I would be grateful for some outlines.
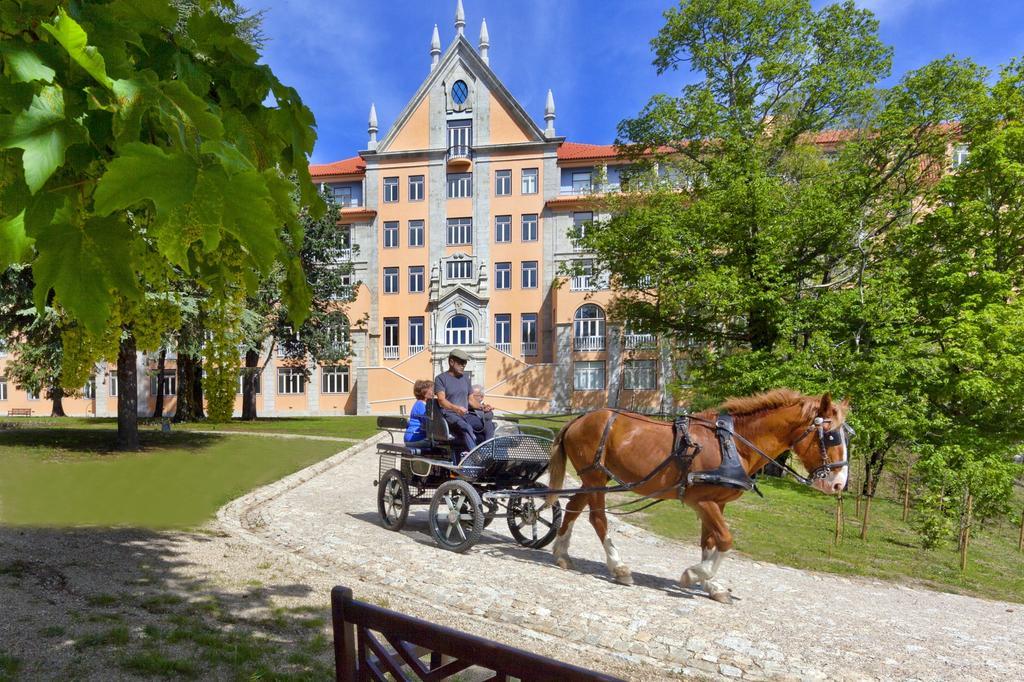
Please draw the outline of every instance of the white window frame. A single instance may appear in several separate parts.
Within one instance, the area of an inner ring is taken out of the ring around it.
[[[523,261],[521,265],[521,289],[534,289],[538,288],[539,272],[539,265],[538,261]]]
[[[409,286],[408,293],[420,293],[424,292],[425,282],[425,266],[409,266]]]
[[[409,318],[408,328],[410,349],[410,355],[423,349],[425,342],[425,316],[414,316]]]
[[[118,377],[116,371],[109,371],[108,374],[108,396],[113,397],[118,397]]]
[[[348,365],[327,365],[321,367],[321,392],[324,394],[346,394],[350,392],[350,373]]]
[[[521,241],[526,242],[530,242],[537,241],[539,237],[539,218],[537,214],[521,214]]]
[[[953,145],[952,156],[952,168],[958,168],[965,164],[969,157],[969,146],[965,143],[958,143]]]
[[[384,177],[382,182],[383,192],[383,203],[395,203],[399,201],[399,176]]]
[[[570,175],[572,190],[572,194],[586,194],[592,192],[593,182],[593,169],[587,169],[585,170],[576,170],[570,171]]]
[[[383,329],[384,327],[383,339],[385,354],[385,359],[397,359],[400,353],[400,318],[396,317],[384,318]]]
[[[244,384],[245,368],[239,369],[238,380],[237,395],[244,395]],[[257,395],[261,394],[261,388],[262,372],[256,371],[258,372],[254,372],[255,381],[253,394]]]
[[[389,221],[384,222],[383,233],[383,248],[398,248],[400,245],[399,229],[400,225],[399,221]]]
[[[605,390],[606,386],[606,363],[602,360],[597,361],[574,361],[573,366],[573,386],[575,391]]]
[[[423,247],[425,240],[425,220],[410,220],[408,223],[408,246],[414,248]]]
[[[400,293],[399,279],[400,275],[400,267],[385,267],[383,270],[383,294],[396,294]]]
[[[90,378],[82,388],[82,398],[89,400],[95,400],[96,396],[96,382],[94,378]]]
[[[538,168],[524,168],[521,172],[521,194],[526,195],[537,194],[539,190],[539,172]]]
[[[449,345],[462,346],[474,344],[475,328],[472,318],[463,314],[455,314],[445,323],[445,343]],[[462,326],[456,327],[452,325],[457,319],[463,319],[468,322],[468,326]]]
[[[446,262],[446,280],[459,280],[461,281],[473,279],[473,261],[469,260],[454,260]]]
[[[163,376],[164,388],[163,396],[167,397],[177,395],[177,370],[164,370]],[[150,387],[151,395],[158,396],[157,374],[153,372],[150,376]]]
[[[512,243],[511,233],[512,215],[497,215],[495,218],[495,243]]]
[[[501,169],[495,171],[495,196],[512,196],[512,169]]]
[[[473,178],[472,173],[450,173],[447,177],[447,195],[449,199],[471,198],[473,194],[472,190]]]
[[[411,175],[409,178],[408,194],[410,202],[419,201],[423,201],[425,196],[424,192],[425,188],[425,175]]]
[[[288,367],[278,367],[278,395],[303,395],[306,391],[306,377],[302,368]]]
[[[446,225],[446,246],[463,246],[472,244],[473,228],[472,218],[462,217],[458,218],[448,218]]]
[[[512,287],[511,268],[512,262],[499,262],[495,264],[495,290],[510,290]]]
[[[512,318],[511,314],[494,314],[494,337],[496,345],[504,344],[510,346],[512,337],[511,328],[512,330]]]
[[[652,359],[635,359],[623,361],[623,380],[622,389],[627,390],[657,390],[657,361]]]
[[[6,377],[0,376],[0,401],[8,401],[8,385]]]
[[[596,304],[590,303],[580,306],[574,314],[573,337],[574,351],[604,351],[606,346],[606,316],[604,310]],[[597,311],[598,315],[591,315],[593,311]]]

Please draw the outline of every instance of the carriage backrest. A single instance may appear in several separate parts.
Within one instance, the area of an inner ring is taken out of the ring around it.
[[[452,439],[448,424],[444,418],[440,404],[436,397],[427,401],[427,432],[428,438],[432,441],[445,444],[449,443]]]

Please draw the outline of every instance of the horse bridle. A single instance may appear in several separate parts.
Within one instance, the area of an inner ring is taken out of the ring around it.
[[[822,461],[821,465],[809,473],[808,481],[813,481],[823,479],[832,471],[849,466],[849,438],[855,435],[854,429],[845,423],[838,428],[825,431],[825,424],[831,425],[832,420],[817,416],[811,423],[790,445],[789,449],[795,452],[795,446],[815,430],[818,436],[818,446]],[[842,445],[846,445],[846,458],[837,462],[830,462],[828,458],[828,449]]]

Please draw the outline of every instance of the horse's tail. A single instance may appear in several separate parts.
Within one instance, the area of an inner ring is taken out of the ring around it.
[[[549,485],[552,490],[560,490],[564,484],[567,457],[563,442],[565,434],[569,427],[576,422],[580,417],[576,417],[561,428],[554,440],[552,446],[548,469],[549,473]],[[548,497],[548,503],[553,505],[557,501],[558,497],[555,493]]]

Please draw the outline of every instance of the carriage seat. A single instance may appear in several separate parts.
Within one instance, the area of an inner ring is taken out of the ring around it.
[[[406,443],[379,443],[377,446],[377,452],[384,452],[403,456],[426,457],[436,457],[438,455],[430,440],[422,440]]]
[[[453,437],[450,431],[449,426],[443,415],[441,406],[436,398],[433,398],[428,401],[426,406],[427,424],[427,435],[429,440],[438,445],[449,445],[453,442]]]

